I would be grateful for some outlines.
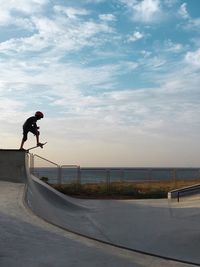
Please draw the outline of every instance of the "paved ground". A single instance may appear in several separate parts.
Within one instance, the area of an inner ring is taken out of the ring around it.
[[[65,231],[45,222],[36,216],[25,207],[23,203],[24,188],[24,184],[19,184],[7,182],[0,182],[0,266],[3,267],[52,267],[95,267],[130,267],[158,267],[162,266],[169,267],[186,267],[191,265],[169,261],[132,252],[117,248],[87,239]],[[97,203],[92,203],[96,207]]]

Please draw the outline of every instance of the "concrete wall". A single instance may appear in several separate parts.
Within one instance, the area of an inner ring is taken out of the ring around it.
[[[24,151],[17,150],[11,149],[10,150],[4,149],[0,149],[0,180],[14,182],[25,182],[26,178],[26,163],[28,159],[28,154]]]

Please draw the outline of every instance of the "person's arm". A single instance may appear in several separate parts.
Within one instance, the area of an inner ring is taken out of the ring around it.
[[[32,122],[32,126],[34,129],[38,129],[38,127],[36,123],[36,121],[34,121]]]

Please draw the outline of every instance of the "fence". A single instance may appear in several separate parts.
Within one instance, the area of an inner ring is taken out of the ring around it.
[[[200,168],[82,168],[77,165],[60,165],[47,159],[35,154],[30,154],[30,169],[33,174],[39,178],[44,180],[48,180],[49,183],[57,184],[78,183],[76,184],[97,183],[105,183],[109,186],[113,182],[143,182],[164,181],[168,181],[170,180],[175,182],[179,180],[196,180],[200,179]]]
[[[57,184],[61,184],[64,182],[71,183],[73,182],[80,183],[80,166],[76,165],[60,165],[56,163],[38,155],[34,154],[30,154],[30,172],[39,178],[50,183]],[[64,178],[67,174],[67,182],[65,178]]]

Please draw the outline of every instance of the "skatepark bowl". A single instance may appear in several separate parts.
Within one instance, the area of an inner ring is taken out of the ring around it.
[[[0,156],[0,215],[0,228],[1,232],[0,251],[0,267],[24,266],[28,267],[37,266],[82,267],[89,266],[102,267],[106,266],[117,267],[127,267],[131,266],[138,267],[146,266],[150,267],[165,266],[200,266],[200,205],[198,197],[190,197],[178,202],[172,199],[122,200],[90,200],[76,199],[62,194],[31,174],[29,170],[29,154],[23,151],[15,150],[6,150],[0,149]]]

